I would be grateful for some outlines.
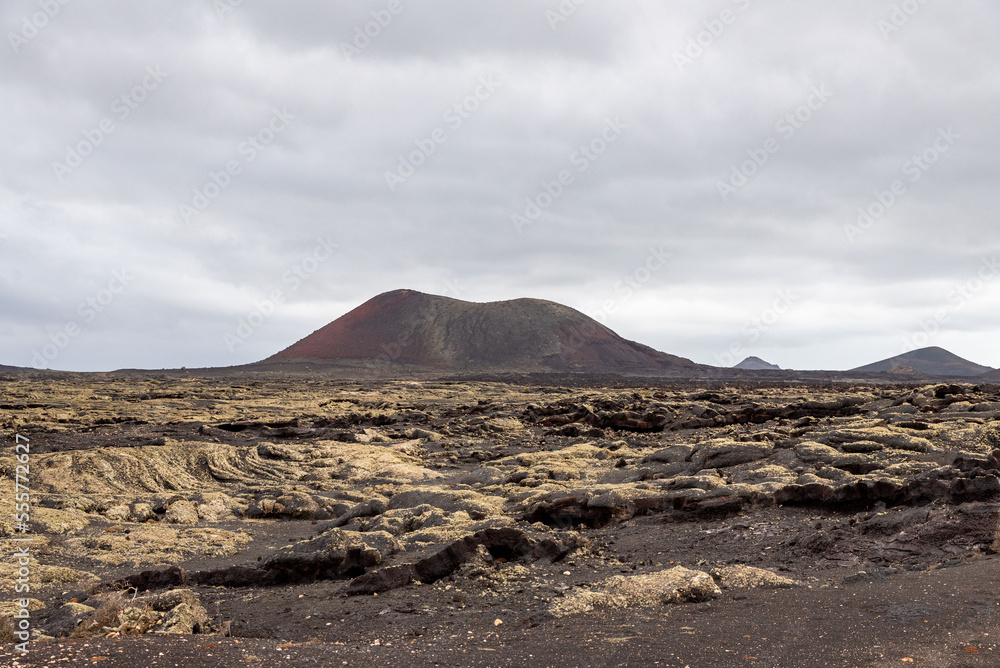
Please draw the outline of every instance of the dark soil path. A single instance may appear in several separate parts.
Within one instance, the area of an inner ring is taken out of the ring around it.
[[[984,557],[956,567],[895,574],[882,581],[813,589],[755,590],[714,602],[574,616],[526,628],[515,621],[494,627],[494,619],[475,619],[449,637],[410,636],[403,627],[364,620],[363,635],[376,635],[380,644],[285,641],[197,636],[109,638],[34,643],[26,656],[0,649],[2,665],[21,666],[96,665],[105,668],[132,668],[136,666],[565,666],[764,667],[917,666],[951,668],[1000,665],[1000,592],[1000,558]]]

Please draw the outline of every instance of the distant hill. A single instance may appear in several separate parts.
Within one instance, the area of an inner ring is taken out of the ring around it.
[[[436,370],[533,372],[568,371],[670,375],[688,375],[706,367],[623,338],[591,318],[571,308],[549,301],[528,298],[488,303],[476,303],[407,290],[394,290],[377,296],[263,362],[267,363],[294,361],[355,364],[405,365]]]
[[[996,370],[989,371],[982,375],[976,378],[980,380],[987,382],[1000,382],[1000,369]]]
[[[962,358],[940,347],[927,347],[850,370],[856,372],[888,372],[893,371],[898,367],[908,367],[918,373],[932,376],[953,377],[973,377],[992,371],[991,367],[983,366]]]
[[[780,367],[765,361],[758,357],[754,356],[749,356],[741,362],[733,367],[734,369],[753,370],[780,370]]]

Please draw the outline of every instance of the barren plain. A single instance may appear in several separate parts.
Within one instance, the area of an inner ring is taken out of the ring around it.
[[[492,382],[463,380],[361,381],[275,374],[210,377],[150,373],[10,375],[0,380],[0,423],[9,437],[0,460],[0,542],[8,556],[21,536],[14,519],[14,433],[30,438],[32,643],[28,656],[0,648],[4,665],[207,666],[389,665],[932,666],[1000,666],[1000,605],[995,548],[1000,492],[1000,388],[987,385],[705,382]],[[16,563],[0,562],[2,601],[15,600]]]

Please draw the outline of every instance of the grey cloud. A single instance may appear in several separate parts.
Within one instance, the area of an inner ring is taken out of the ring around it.
[[[553,30],[546,15],[562,3],[400,0],[402,9],[361,52],[345,58],[341,46],[389,2],[283,4],[243,2],[221,18],[206,1],[133,3],[122,0],[92,7],[70,2],[15,53],[7,41],[0,49],[0,94],[16,103],[0,108],[0,259],[0,363],[27,364],[35,351],[123,266],[134,267],[137,280],[51,362],[56,367],[87,369],[235,364],[265,357],[383,290],[408,287],[475,300],[541,296],[594,313],[611,299],[617,308],[606,320],[625,336],[710,364],[779,290],[791,286],[803,296],[796,308],[746,347],[783,366],[844,368],[896,353],[901,337],[949,303],[949,293],[975,275],[983,258],[1000,251],[992,233],[996,199],[1000,46],[989,36],[1000,10],[974,2],[928,3],[895,30],[883,34],[894,3],[708,2],[584,2]],[[988,340],[999,283],[988,281],[943,327],[936,341],[983,364],[1000,365]],[[277,287],[287,299],[234,351],[227,350],[222,336]],[[641,266],[653,245],[671,250],[672,258],[627,298],[614,286]],[[512,220],[563,171],[574,177],[519,235]],[[583,170],[573,156],[617,116],[629,127]],[[282,278],[328,236],[340,247],[293,289]],[[106,117],[115,126],[61,182],[52,165],[83,144]],[[915,179],[906,162],[932,148],[940,130],[949,128],[960,137]],[[151,66],[168,74],[122,119],[112,105],[142,83]],[[854,241],[846,232],[896,181],[906,188]],[[231,160],[240,168],[202,210],[184,221],[180,208],[206,192]],[[443,137],[394,191],[385,179],[433,136]],[[766,146],[777,147],[727,199],[718,188]],[[37,3],[11,2],[3,27],[16,33]],[[260,136],[277,108],[295,116],[286,129]],[[676,61],[694,39],[707,44],[684,68]],[[240,144],[257,135],[270,140],[251,160]],[[501,82],[495,91],[471,102],[482,76]],[[801,112],[815,89],[833,91],[818,108]],[[715,36],[723,8],[736,17]]]

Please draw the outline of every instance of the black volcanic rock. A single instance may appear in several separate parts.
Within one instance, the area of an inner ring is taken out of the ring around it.
[[[535,372],[539,371],[621,373],[689,374],[705,368],[687,359],[663,353],[626,339],[577,310],[549,301],[528,298],[488,303],[475,303],[408,290],[395,290],[377,296],[286,349],[269,358],[264,362],[315,361],[332,363],[399,364],[439,370]]]
[[[962,358],[940,347],[927,347],[853,369],[852,372],[890,372],[899,367],[908,367],[914,371],[931,376],[954,377],[967,377],[978,376],[991,371],[990,367],[983,366]]]
[[[733,367],[734,369],[751,370],[780,370],[780,367],[765,361],[758,357],[754,356],[749,356],[741,362]]]

